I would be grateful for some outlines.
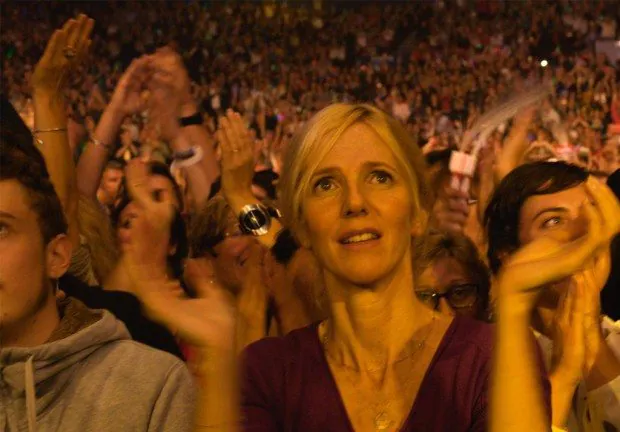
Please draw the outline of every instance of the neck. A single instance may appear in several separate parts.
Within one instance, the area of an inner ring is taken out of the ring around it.
[[[331,309],[331,315],[325,330],[329,346],[328,351],[339,362],[356,368],[369,370],[381,365],[388,365],[393,363],[407,351],[413,340],[417,342],[424,340],[428,335],[428,325],[432,319],[433,312],[420,303],[415,295],[411,266],[402,266],[389,277],[369,287],[361,287],[337,279],[332,275],[326,273],[325,278]]]
[[[48,341],[51,335],[60,322],[60,316],[55,298],[50,289],[49,293],[43,301],[38,310],[19,321],[8,325],[1,329],[0,347],[21,347],[26,348],[41,345]]]

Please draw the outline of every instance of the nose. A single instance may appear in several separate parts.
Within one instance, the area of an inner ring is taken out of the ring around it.
[[[454,316],[455,315],[455,311],[454,310],[450,305],[445,298],[441,298],[439,301],[438,308],[439,312],[446,315],[450,316]]]
[[[346,189],[344,204],[344,210],[343,212],[346,217],[352,217],[367,214],[365,199],[361,189],[354,183],[348,185]]]

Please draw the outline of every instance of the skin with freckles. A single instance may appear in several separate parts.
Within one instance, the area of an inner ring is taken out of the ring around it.
[[[307,227],[305,235],[329,276],[338,279],[348,279],[362,286],[373,286],[378,280],[393,276],[405,264],[400,260],[410,252],[411,237],[403,234],[411,232],[416,227],[408,188],[395,157],[385,145],[376,145],[381,140],[372,130],[357,123],[344,132],[339,141],[319,165],[311,180],[311,187],[306,197],[303,208]],[[357,243],[343,243],[356,234],[369,234],[373,237]]]

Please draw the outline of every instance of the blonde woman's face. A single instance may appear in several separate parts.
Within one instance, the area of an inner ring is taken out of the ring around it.
[[[361,285],[372,284],[390,275],[407,260],[410,250],[411,235],[414,224],[414,215],[412,209],[412,200],[406,177],[399,166],[396,158],[389,148],[370,127],[358,123],[346,130],[320,163],[310,179],[309,186],[302,199],[302,227],[300,234],[301,240],[309,245],[325,270],[337,278]]]

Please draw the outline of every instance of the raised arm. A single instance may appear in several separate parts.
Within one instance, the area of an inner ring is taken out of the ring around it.
[[[162,137],[170,146],[174,153],[174,159],[173,165],[183,170],[187,176],[188,186],[193,198],[195,207],[199,208],[207,201],[215,173],[211,165],[216,164],[212,145],[208,134],[202,125],[192,125],[182,126],[179,120],[182,116],[184,100],[186,99],[184,86],[177,83],[185,81],[187,73],[175,52],[161,51],[153,56],[153,74],[149,84],[151,93],[150,102],[150,112],[154,122],[159,128]]]
[[[70,19],[62,28],[54,32],[41,59],[36,66],[32,78],[32,84],[34,107],[34,132],[38,148],[44,157],[51,180],[63,206],[69,227],[69,237],[75,247],[79,242],[79,228],[77,218],[78,198],[74,163],[67,133],[67,108],[64,93],[70,73],[84,56],[90,44],[89,37],[95,21],[81,14],[77,19]]]
[[[144,100],[141,93],[145,88],[146,81],[149,75],[149,67],[150,61],[148,57],[143,57],[132,62],[119,81],[110,102],[106,108],[94,132],[77,164],[78,192],[91,199],[95,199],[105,165],[114,149],[114,144],[122,123],[126,116],[139,112],[144,108]]]
[[[198,106],[191,94],[191,81],[181,58],[178,53],[167,47],[157,51],[153,57],[156,70],[165,77],[171,78],[170,83],[179,99],[179,116],[185,123],[181,129],[182,140],[193,146],[200,146],[203,154],[201,164],[209,188],[219,175],[219,165],[216,159],[214,141],[207,129],[202,123],[202,115]]]
[[[216,135],[220,143],[222,154],[221,164],[222,178],[222,192],[234,214],[239,215],[245,205],[261,204],[259,200],[254,196],[251,189],[255,166],[254,153],[254,143],[247,128],[238,114],[229,110],[226,117],[221,119],[221,128]],[[270,249],[275,243],[276,237],[282,227],[279,221],[273,217],[268,233],[257,237],[257,241]]]

